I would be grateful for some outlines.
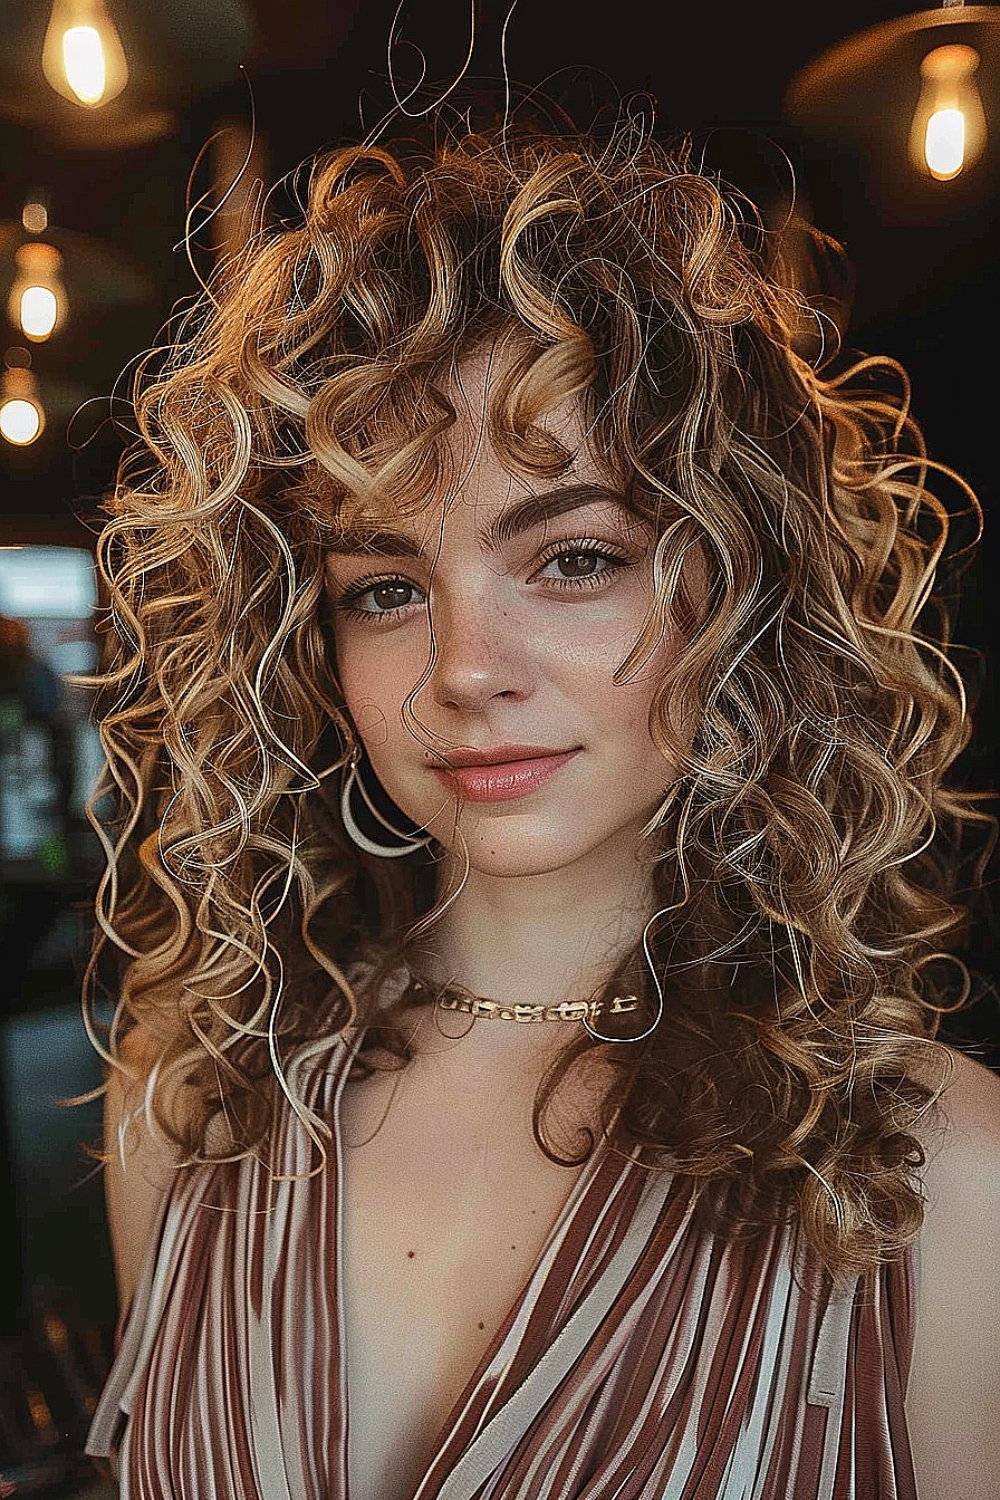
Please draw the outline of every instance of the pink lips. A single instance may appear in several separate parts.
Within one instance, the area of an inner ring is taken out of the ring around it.
[[[562,751],[549,751],[542,747],[505,745],[481,752],[456,751],[448,756],[450,767],[434,767],[435,774],[464,800],[472,802],[493,802],[511,800],[530,794],[547,784],[566,763],[578,753],[578,748]]]

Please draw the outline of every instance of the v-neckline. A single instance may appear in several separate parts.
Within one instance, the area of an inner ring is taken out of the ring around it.
[[[487,1345],[464,1387],[460,1390],[436,1436],[421,1478],[408,1500],[431,1500],[425,1493],[426,1486],[453,1431],[458,1413],[466,1410],[506,1340],[547,1283],[556,1255],[608,1156],[608,1143],[601,1139],[580,1172],[549,1229],[539,1253],[510,1306],[497,1323]],[[333,1320],[336,1331],[336,1376],[341,1412],[338,1464],[343,1483],[343,1500],[351,1500],[348,1449],[350,1406],[344,1288],[344,1155],[341,1119],[342,1095],[365,1031],[361,1027],[345,1045],[342,1065],[335,1082],[331,1113],[333,1169],[335,1176],[334,1274],[329,1280],[336,1303]],[[505,1397],[495,1409],[490,1400],[479,1419],[476,1430],[481,1430],[507,1402]]]

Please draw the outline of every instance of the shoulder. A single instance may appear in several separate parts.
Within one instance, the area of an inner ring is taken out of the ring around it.
[[[921,1174],[925,1195],[925,1219],[920,1246],[925,1257],[959,1230],[950,1211],[960,1206],[977,1223],[1000,1211],[1000,1077],[955,1048],[937,1048],[944,1055],[945,1073],[940,1098],[931,1112],[921,1140],[927,1157]]]
[[[154,1122],[147,1095],[163,1052],[163,1042],[142,1026],[134,1026],[121,1043],[119,1065],[110,1067],[106,1082],[104,1121],[105,1190],[108,1222],[114,1257],[120,1316],[125,1318],[160,1230],[167,1199],[180,1173],[194,1173],[198,1168]],[[353,1051],[353,1039],[336,1033],[302,1046],[286,1060],[283,1085],[272,1079],[274,1123],[294,1122],[303,1129],[277,1132],[283,1143],[281,1174],[296,1174],[313,1166],[312,1145],[327,1139],[336,1088]],[[158,1113],[181,1138],[202,1113],[204,1101],[199,1087],[176,1066],[172,1075],[159,1077]],[[209,1121],[203,1142],[208,1158],[205,1167],[248,1154],[264,1162],[256,1153],[235,1153],[223,1110]]]
[[[996,1352],[1000,1345],[1000,1078],[961,1053],[947,1048],[948,1071],[941,1096],[922,1135],[926,1161],[921,1173],[926,1212],[919,1240],[916,1332],[906,1405],[921,1500],[994,1500],[1000,1492],[1000,1381]]]

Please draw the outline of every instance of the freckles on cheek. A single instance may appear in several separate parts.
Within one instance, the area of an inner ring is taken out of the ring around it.
[[[383,648],[368,651],[353,644],[342,652],[338,679],[348,711],[358,732],[370,749],[385,744],[404,723],[404,706],[420,680],[420,672],[400,659],[402,653],[396,654]]]
[[[370,744],[385,736],[386,729],[385,716],[378,695],[371,690],[373,684],[379,684],[380,678],[358,660],[358,653],[345,644],[340,634],[335,636],[335,664],[336,677],[349,715],[358,734]]]
[[[374,750],[387,743],[389,736],[389,725],[385,713],[379,706],[370,700],[362,700],[353,708],[348,704],[357,732],[369,750]]]

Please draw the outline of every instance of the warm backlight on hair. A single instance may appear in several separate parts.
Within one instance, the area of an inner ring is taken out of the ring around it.
[[[18,446],[26,446],[32,443],[40,434],[42,427],[41,413],[32,401],[20,398],[4,400],[0,407],[0,433],[9,442]]]
[[[986,124],[982,103],[974,77],[980,62],[979,54],[971,46],[951,44],[936,48],[926,55],[921,65],[921,92],[911,127],[910,149],[915,165],[939,181],[946,181],[956,177],[977,159],[985,146]]]
[[[95,28],[88,26],[71,27],[64,33],[62,43],[64,72],[71,88],[81,102],[90,105],[97,104],[103,99],[107,84],[107,72],[104,51],[100,35]]]

